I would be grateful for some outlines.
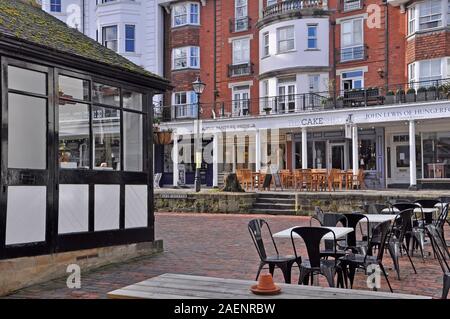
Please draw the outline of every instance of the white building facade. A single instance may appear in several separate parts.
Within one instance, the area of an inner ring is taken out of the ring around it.
[[[51,14],[69,25],[125,57],[149,71],[159,75],[163,75],[163,8],[157,4],[159,0],[41,0],[43,10]]]

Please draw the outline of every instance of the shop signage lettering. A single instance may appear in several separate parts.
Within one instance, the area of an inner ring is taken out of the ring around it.
[[[386,118],[395,119],[409,118],[413,117],[427,115],[438,114],[445,115],[446,113],[450,113],[450,106],[441,106],[443,107],[424,108],[410,109],[397,111],[375,112],[371,113],[367,113],[364,118],[367,120],[382,119],[388,119]]]

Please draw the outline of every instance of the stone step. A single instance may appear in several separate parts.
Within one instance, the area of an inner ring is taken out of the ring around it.
[[[295,205],[290,204],[272,203],[262,203],[256,202],[255,204],[254,202],[253,208],[258,209],[273,209],[282,210],[284,209],[289,210],[293,210],[295,209]]]
[[[295,199],[287,198],[272,198],[266,197],[268,198],[257,198],[257,202],[260,203],[279,203],[290,204],[295,205]]]
[[[252,209],[251,212],[253,214],[259,214],[278,215],[296,215],[296,214],[295,210],[288,210],[284,209],[280,210],[276,209]]]

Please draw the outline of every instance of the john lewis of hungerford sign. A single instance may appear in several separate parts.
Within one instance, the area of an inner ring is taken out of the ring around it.
[[[322,111],[306,113],[289,113],[281,115],[265,116],[227,119],[223,120],[205,120],[201,122],[201,132],[206,133],[220,132],[227,131],[249,131],[257,129],[273,129],[310,127],[333,126],[340,126],[348,124],[365,124],[414,120],[450,118],[450,102],[437,101],[437,103],[409,105],[399,105],[353,108],[337,110]],[[192,134],[193,130],[193,126],[185,123],[171,123],[171,127],[175,128],[178,134]]]

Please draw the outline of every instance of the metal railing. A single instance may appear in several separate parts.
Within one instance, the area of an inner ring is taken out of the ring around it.
[[[344,12],[361,9],[362,7],[363,1],[361,0],[342,0],[342,11]]]
[[[253,64],[251,63],[241,63],[243,64],[228,65],[228,77],[232,77],[239,76],[249,75],[253,74]]]
[[[345,109],[362,107],[431,102],[450,100],[450,79],[431,79],[427,80],[379,87],[371,87],[359,89],[307,93],[265,97],[253,99],[225,101],[213,103],[201,103],[201,107],[204,118],[235,118],[249,116],[269,116],[279,114],[302,113],[314,111],[325,111],[339,109]],[[194,105],[185,105],[167,106],[157,105],[154,109],[155,118],[164,121],[171,121],[191,119],[196,118],[196,104]]]
[[[367,46],[362,44],[363,45],[360,45],[338,49],[337,60],[341,63],[360,60],[364,60],[367,59]]]
[[[276,15],[297,11],[308,8],[323,8],[323,4],[322,0],[286,0],[288,1],[279,2],[275,4],[269,6],[264,9],[263,14],[263,18]]]
[[[245,31],[249,30],[251,27],[251,18],[247,16],[245,17],[236,18],[232,18],[229,20],[230,26],[230,33],[244,32]]]

